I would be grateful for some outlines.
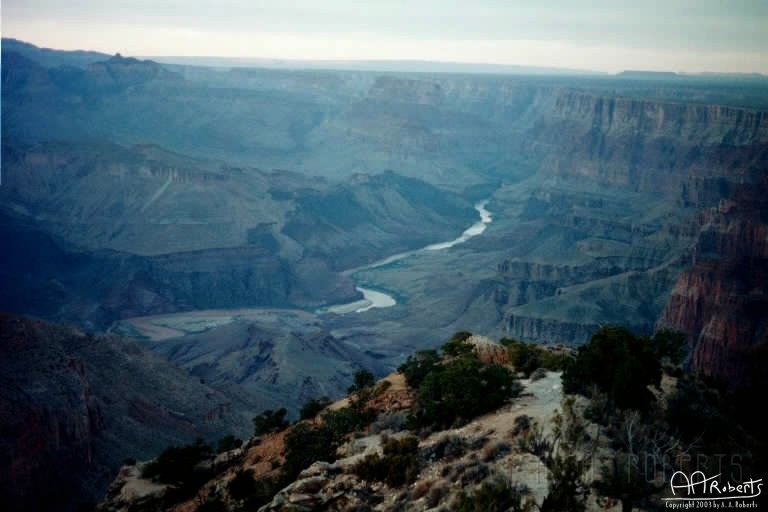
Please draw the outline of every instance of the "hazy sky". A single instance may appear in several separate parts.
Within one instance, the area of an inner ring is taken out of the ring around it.
[[[647,0],[621,1],[539,0],[526,2],[511,0],[399,0],[377,1],[327,0],[273,1],[247,0],[2,0],[2,35],[61,49],[87,49],[141,56],[219,56],[294,59],[407,59],[528,65],[588,69],[613,72],[625,69],[649,69],[683,71],[756,71],[768,73],[768,0]]]

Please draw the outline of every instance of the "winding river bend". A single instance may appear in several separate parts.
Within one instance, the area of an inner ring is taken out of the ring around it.
[[[486,199],[474,205],[479,215],[479,220],[467,229],[458,237],[449,241],[432,244],[419,249],[399,253],[363,266],[348,270],[345,273],[354,279],[356,273],[366,270],[384,266],[401,260],[418,253],[429,251],[438,251],[448,249],[465,242],[474,237],[478,236],[484,232],[493,219],[492,214],[485,208],[489,200]],[[318,313],[330,312],[338,314],[361,313],[376,308],[384,308],[391,307],[397,304],[396,299],[383,291],[357,286],[356,289],[363,294],[363,299],[354,302],[332,306],[319,310]]]

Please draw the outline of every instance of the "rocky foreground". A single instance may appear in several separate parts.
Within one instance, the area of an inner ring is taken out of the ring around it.
[[[513,345],[502,346],[477,335],[464,340],[471,354],[445,346],[442,366],[478,358],[484,369],[501,368],[517,371],[518,383],[500,406],[468,421],[459,419],[450,425],[413,426],[423,402],[426,378],[418,390],[413,388],[413,365],[330,405],[317,416],[251,439],[241,447],[195,461],[200,478],[192,486],[173,475],[158,478],[153,472],[158,460],[124,466],[98,510],[105,512],[168,510],[179,512],[259,510],[263,511],[368,510],[612,510],[653,509],[668,492],[668,470],[690,467],[691,456],[715,449],[718,413],[698,401],[698,386],[668,363],[648,396],[651,405],[644,412],[617,409],[609,397],[596,390],[591,398],[564,393],[563,372],[526,368]],[[338,417],[351,411],[367,411],[371,419],[341,438],[336,451],[321,459],[303,458],[304,467],[293,472],[297,449],[312,451],[315,438],[306,433],[321,431],[325,422],[343,428]],[[623,465],[635,457],[650,457],[664,453],[667,461],[655,466],[652,479],[636,473],[637,466]],[[564,349],[536,349],[544,366]],[[681,420],[674,410],[684,402],[691,406],[690,418]],[[694,443],[683,430],[692,424],[698,434]],[[739,437],[741,453],[746,454],[751,444]],[[413,361],[427,361],[431,355],[420,352]],[[608,337],[627,331],[607,330]],[[301,437],[304,444],[297,447],[295,440]],[[617,368],[624,364],[617,355]]]

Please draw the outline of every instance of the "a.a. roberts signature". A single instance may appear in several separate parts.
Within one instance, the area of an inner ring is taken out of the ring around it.
[[[673,495],[677,495],[677,491],[683,489],[687,490],[687,496],[662,498],[666,501],[715,500],[755,498],[761,494],[762,479],[754,479],[734,485],[730,482],[721,483],[717,479],[720,474],[708,478],[702,471],[696,471],[689,476],[681,471],[677,471],[671,477],[670,484]]]

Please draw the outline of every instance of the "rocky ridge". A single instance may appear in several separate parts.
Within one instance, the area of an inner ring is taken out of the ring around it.
[[[271,501],[259,509],[264,511],[281,510],[387,510],[400,507],[406,510],[427,510],[456,501],[459,491],[472,488],[481,482],[498,478],[524,485],[530,490],[530,498],[540,504],[547,493],[546,468],[538,458],[515,448],[515,438],[520,435],[518,416],[543,425],[548,433],[563,396],[559,373],[551,373],[536,380],[524,380],[524,396],[499,410],[471,421],[459,428],[435,432],[419,440],[418,451],[427,459],[416,480],[405,486],[389,486],[383,483],[365,480],[356,475],[355,466],[368,455],[381,454],[387,440],[408,438],[411,434],[403,429],[402,421],[412,404],[412,397],[401,374],[396,373],[386,377],[374,387],[383,389],[368,401],[380,418],[367,430],[351,436],[339,449],[336,461],[319,461],[304,469],[294,481],[278,492]],[[256,480],[276,475],[280,465],[285,463],[283,456],[285,437],[290,430],[253,439],[243,448],[220,456],[213,462],[216,475],[198,491],[196,498],[170,507],[174,511],[190,511],[216,496],[225,496],[232,481],[240,472],[249,471]],[[145,462],[123,468],[98,509],[104,512],[152,509],[169,491],[168,486],[155,484],[141,476]],[[503,347],[482,336],[474,336],[467,341],[478,348],[478,355],[483,357]],[[350,400],[345,398],[329,407],[335,409],[348,406]],[[225,500],[229,506],[237,508],[237,500]],[[610,505],[600,510],[615,510]]]

